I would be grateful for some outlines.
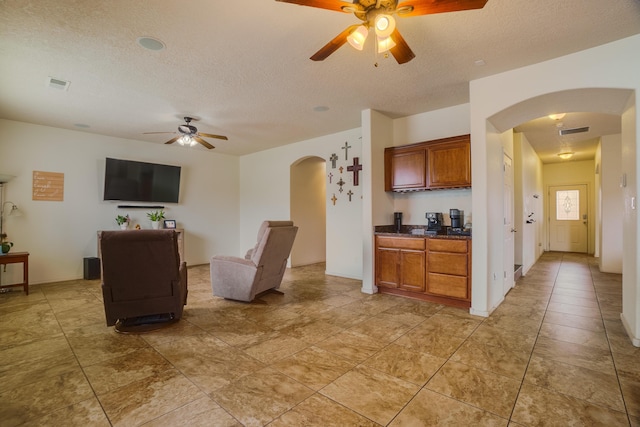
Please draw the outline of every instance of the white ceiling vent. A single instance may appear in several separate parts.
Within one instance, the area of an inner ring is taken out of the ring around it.
[[[590,128],[588,126],[586,127],[575,128],[569,129],[563,129],[559,130],[559,135],[562,136],[580,133],[588,132]]]
[[[71,82],[63,80],[49,76],[47,79],[47,84],[46,82],[47,87],[66,91],[69,87]]]

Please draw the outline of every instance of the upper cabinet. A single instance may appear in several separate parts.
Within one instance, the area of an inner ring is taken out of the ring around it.
[[[408,191],[471,187],[470,135],[463,135],[454,137],[424,142],[405,146],[385,148],[385,191]]]

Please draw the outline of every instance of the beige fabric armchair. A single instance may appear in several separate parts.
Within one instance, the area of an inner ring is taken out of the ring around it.
[[[229,256],[212,256],[210,264],[210,271],[213,294],[228,299],[251,302],[256,295],[271,289],[279,289],[298,228],[292,221],[264,221],[259,230],[255,247],[249,250],[244,258]]]

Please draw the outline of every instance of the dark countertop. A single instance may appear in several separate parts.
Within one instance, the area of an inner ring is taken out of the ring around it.
[[[374,234],[376,235],[394,237],[404,237],[423,238],[425,237],[441,239],[466,240],[471,240],[471,235],[450,234],[449,227],[445,226],[435,234],[427,234],[427,226],[417,225],[403,225],[400,232],[396,232],[394,225],[374,226]]]

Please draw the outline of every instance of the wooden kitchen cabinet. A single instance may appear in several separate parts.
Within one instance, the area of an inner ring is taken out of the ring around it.
[[[468,135],[460,137],[450,138],[445,142],[429,145],[427,148],[429,188],[434,189],[470,187],[471,183],[470,139]]]
[[[465,308],[470,307],[471,295],[471,241],[466,239],[432,238],[426,237],[418,238],[383,235],[375,235],[375,282],[381,293],[388,293]]]
[[[396,191],[400,192],[452,188],[462,188],[471,186],[470,134],[441,139],[403,146],[395,147],[386,147],[385,152],[385,191]]]
[[[466,240],[427,239],[427,245],[426,292],[438,296],[447,297],[470,302],[471,298],[470,278],[471,272],[470,241]]]
[[[424,291],[425,287],[425,238],[419,238],[376,236],[376,253],[375,257],[376,271],[376,285],[389,288],[401,289],[411,291]]]
[[[426,147],[422,145],[417,146],[397,147],[389,147],[385,149],[385,191],[414,190],[425,189],[427,186],[427,154]]]

